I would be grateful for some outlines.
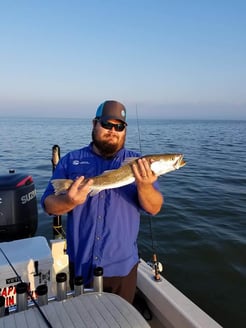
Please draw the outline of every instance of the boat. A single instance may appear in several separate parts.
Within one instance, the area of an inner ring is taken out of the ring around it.
[[[105,293],[101,290],[89,289],[84,289],[80,295],[76,295],[66,287],[64,299],[59,299],[57,294],[58,288],[57,276],[60,272],[68,276],[68,259],[65,251],[66,247],[66,239],[58,238],[48,241],[45,237],[35,236],[35,229],[37,222],[36,193],[34,183],[30,175],[20,174],[11,171],[9,176],[0,177],[0,213],[1,217],[0,236],[0,290],[1,296],[5,296],[5,302],[0,311],[0,328],[9,327],[82,327],[142,327],[165,328],[220,328],[220,325],[161,275],[160,265],[155,256],[150,264],[143,259],[139,259],[136,297],[133,306],[116,295]],[[20,282],[26,281],[29,285],[27,305],[20,311],[18,307],[18,301],[15,289]],[[37,287],[41,284],[48,286],[47,303],[41,306],[38,303]],[[9,221],[9,211],[13,218]],[[15,240],[6,241],[11,238]],[[20,224],[23,228],[19,229]]]

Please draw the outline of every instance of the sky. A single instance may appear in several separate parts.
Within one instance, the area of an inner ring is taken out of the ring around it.
[[[126,106],[128,117],[152,118],[183,119],[246,119],[246,1],[242,0],[100,0],[32,0],[0,1],[0,116],[63,117],[94,117],[97,106],[106,99],[118,100]]]

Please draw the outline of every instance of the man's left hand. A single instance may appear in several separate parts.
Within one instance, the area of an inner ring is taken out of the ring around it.
[[[136,183],[138,185],[146,185],[153,184],[157,179],[157,177],[153,172],[150,167],[150,165],[148,161],[144,158],[140,159],[138,159],[137,164],[133,164],[132,167],[133,172],[135,177]]]

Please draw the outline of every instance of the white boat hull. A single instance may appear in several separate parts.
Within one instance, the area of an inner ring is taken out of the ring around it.
[[[160,281],[155,281],[153,268],[146,263],[142,258],[138,267],[137,287],[147,306],[147,315],[148,313],[148,307],[153,318],[147,323],[154,328],[219,328],[222,327],[203,311],[163,277],[160,275]],[[68,258],[65,251],[66,247],[66,240],[54,240],[50,242],[51,250],[47,252],[49,248],[46,240],[42,237],[34,237],[30,239],[24,239],[20,241],[5,243],[0,244],[1,248],[5,250],[6,255],[9,256],[12,262],[16,261],[15,265],[21,261],[20,254],[24,254],[22,259],[23,263],[21,266],[23,274],[22,278],[33,280],[31,284],[35,290],[38,280],[34,270],[29,270],[29,275],[25,276],[25,270],[24,266],[29,267],[34,258],[39,254],[39,269],[41,273],[44,265],[47,261],[52,273],[49,282],[51,286],[51,294],[55,296],[56,290],[56,286],[55,277],[57,273],[62,272],[68,273]],[[10,266],[8,266],[8,276],[13,278],[14,274]],[[7,267],[6,259],[2,257],[2,266]],[[34,247],[29,248],[32,244],[38,247],[36,254]],[[21,245],[21,252],[16,246]],[[38,277],[45,276],[39,273]],[[45,253],[41,250],[44,246]],[[0,328],[2,319],[0,317]],[[7,291],[7,288],[0,288]]]
[[[138,269],[138,275],[137,286],[143,295],[153,315],[153,319],[149,322],[152,327],[173,328],[175,327],[180,328],[221,328],[221,326],[203,311],[183,294],[163,277],[161,275],[161,281],[155,282],[153,270],[145,261],[141,259]]]

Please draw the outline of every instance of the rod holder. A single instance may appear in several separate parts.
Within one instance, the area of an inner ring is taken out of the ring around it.
[[[65,272],[61,272],[56,275],[57,291],[57,300],[59,301],[63,300],[67,298],[67,274]]]
[[[103,292],[103,268],[101,267],[98,267],[94,268],[94,274],[93,287],[95,292],[99,292],[99,293]]]
[[[84,293],[83,277],[81,276],[76,276],[74,279],[74,296],[78,296]]]
[[[37,301],[40,307],[41,306],[48,304],[48,288],[46,284],[42,284],[42,285],[37,286],[36,291],[37,299]]]
[[[27,297],[27,287],[28,289],[27,283],[23,282],[21,282],[16,285],[16,300],[17,312],[21,312],[22,311],[27,310],[28,306]]]
[[[0,317],[3,317],[5,314],[5,297],[1,295],[0,298]]]

